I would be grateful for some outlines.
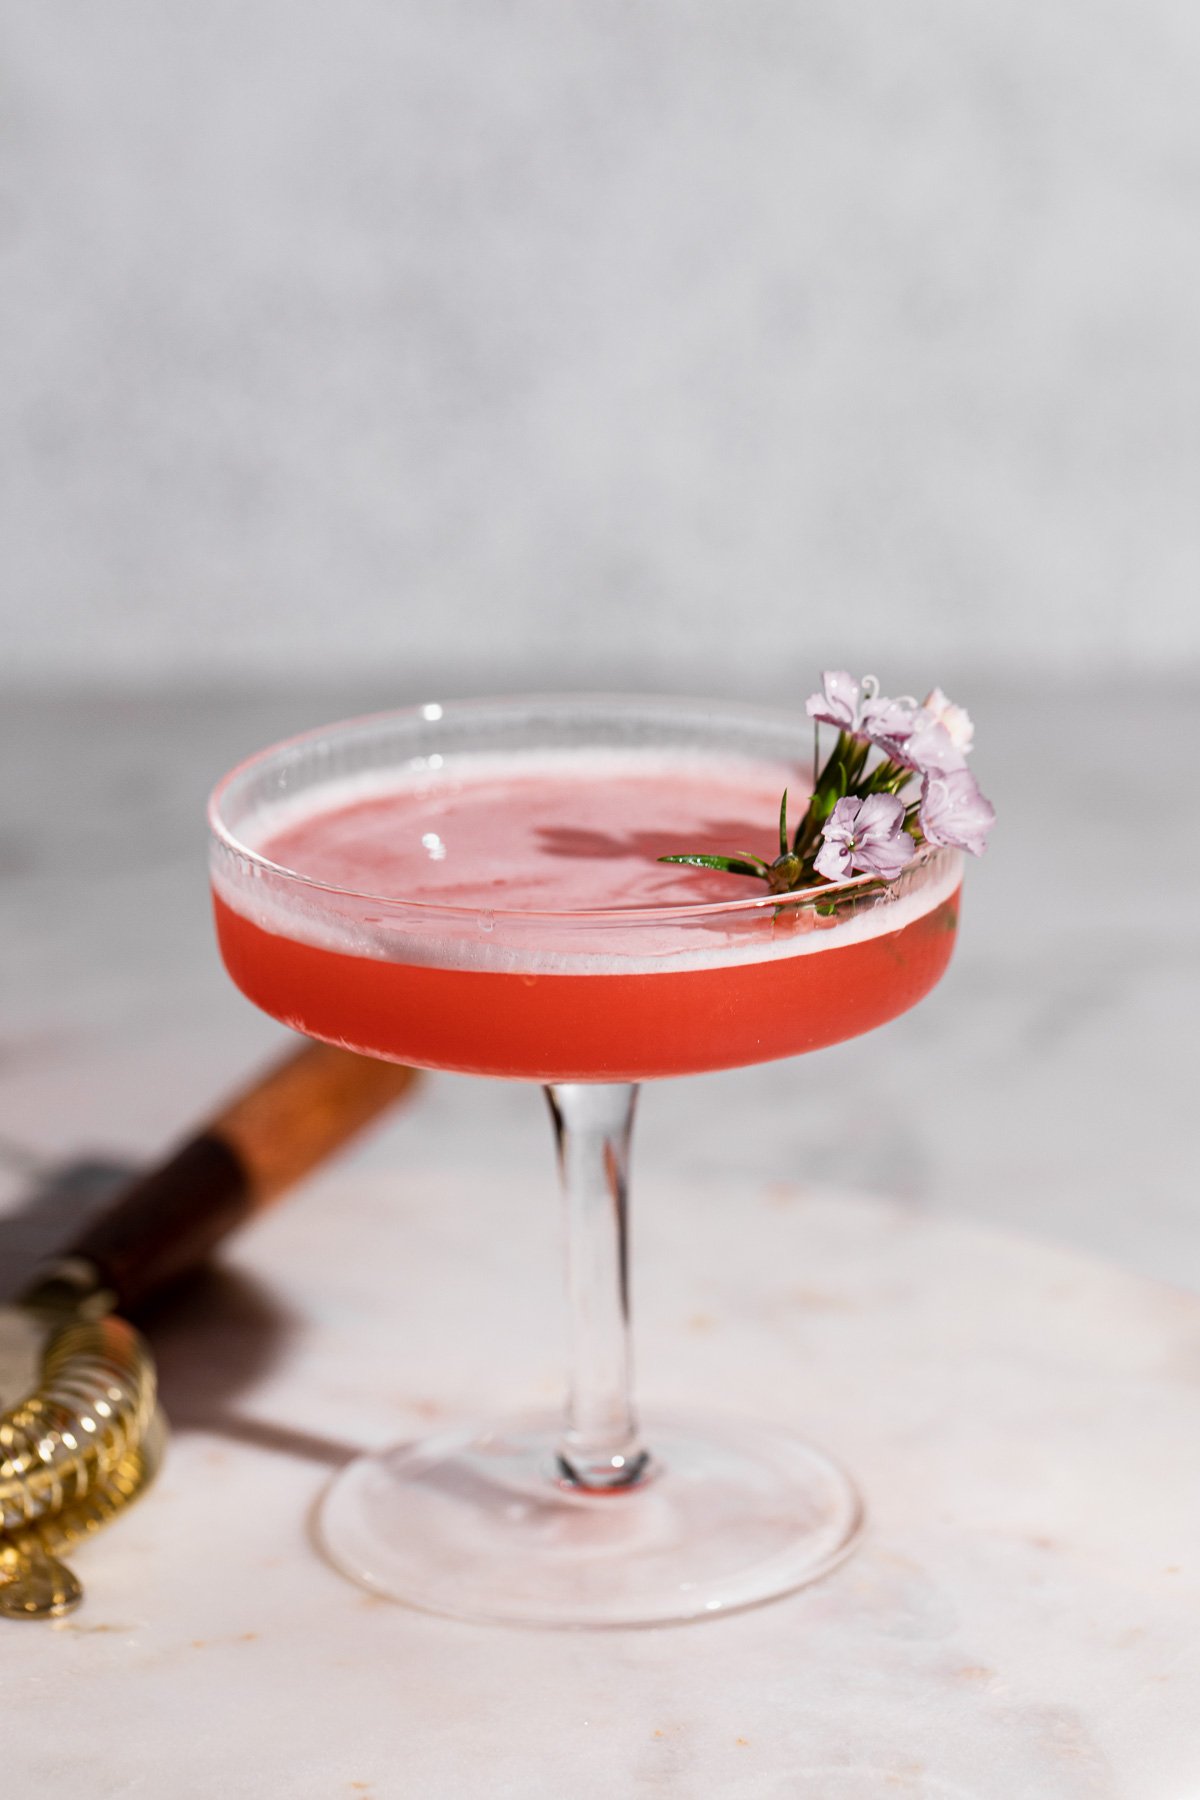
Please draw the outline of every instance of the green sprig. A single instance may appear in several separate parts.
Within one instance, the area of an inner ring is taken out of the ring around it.
[[[830,756],[821,765],[819,727],[814,725],[814,780],[808,804],[790,841],[788,821],[788,788],[782,794],[778,820],[779,854],[771,863],[747,850],[728,855],[698,853],[665,855],[656,859],[662,863],[681,864],[735,874],[763,881],[772,894],[781,895],[809,886],[818,890],[827,880],[815,870],[815,860],[821,846],[823,829],[839,800],[848,796],[860,799],[878,793],[898,794],[913,778],[911,770],[885,756],[872,768],[868,767],[873,746],[840,729]],[[914,850],[919,840],[915,824],[916,805],[906,808],[905,825],[914,835]],[[813,898],[819,912],[832,912],[834,903]],[[857,885],[854,892],[869,891],[876,884]]]
[[[762,858],[746,856],[740,857],[696,853],[692,854],[676,854],[660,856],[657,862],[679,864],[718,870],[735,874],[767,879],[769,874],[769,866]]]

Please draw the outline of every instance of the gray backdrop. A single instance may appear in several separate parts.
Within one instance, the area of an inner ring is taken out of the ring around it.
[[[352,0],[4,4],[0,119],[3,675],[28,680],[388,675],[401,691],[427,680],[770,686],[830,659],[871,666],[900,686],[987,660],[1002,673],[1195,662],[1200,565],[1200,10],[1185,0],[991,6],[966,0],[747,0],[747,4]]]

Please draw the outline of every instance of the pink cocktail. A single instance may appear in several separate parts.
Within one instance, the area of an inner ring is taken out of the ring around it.
[[[710,1614],[794,1588],[832,1566],[854,1539],[860,1510],[850,1482],[826,1456],[788,1436],[734,1421],[701,1433],[669,1421],[643,1439],[629,1396],[624,1172],[637,1082],[796,1055],[874,1028],[913,1005],[940,977],[954,944],[960,874],[957,853],[924,851],[894,883],[858,882],[772,897],[727,873],[659,864],[668,852],[764,848],[784,784],[799,798],[809,733],[792,717],[680,702],[571,699],[423,708],[328,728],[251,758],[222,783],[212,800],[214,901],[221,950],[232,977],[255,1003],[296,1029],[385,1059],[545,1084],[558,1130],[569,1230],[573,1370],[565,1424],[534,1420],[362,1458],[335,1482],[323,1509],[323,1535],[333,1560],[368,1587],[436,1609],[482,1617],[580,1623],[645,1622]]]

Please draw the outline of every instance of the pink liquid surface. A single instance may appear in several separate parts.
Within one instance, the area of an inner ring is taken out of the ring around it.
[[[710,917],[583,920],[580,909],[673,908],[758,899],[765,890],[742,877],[661,865],[654,859],[667,852],[752,850],[769,860],[778,847],[774,822],[787,772],[773,764],[688,763],[599,755],[524,764],[463,758],[451,770],[409,778],[387,791],[342,799],[281,823],[253,847],[273,863],[335,890],[423,905],[423,913],[330,896],[328,906],[355,918],[324,930],[321,893],[306,890],[304,919],[218,884],[215,896],[219,940],[230,974],[256,1004],[303,1032],[376,1055],[424,1066],[542,1080],[632,1080],[735,1066],[807,1051],[873,1028],[913,1005],[938,979],[951,954],[959,902],[956,872],[885,908],[828,929],[810,914],[779,916],[771,905]]]

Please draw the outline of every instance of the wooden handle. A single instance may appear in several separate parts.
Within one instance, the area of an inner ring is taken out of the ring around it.
[[[234,1097],[207,1127],[206,1135],[216,1136],[233,1151],[245,1172],[252,1209],[260,1209],[322,1161],[409,1089],[417,1078],[415,1070],[314,1041],[283,1059],[265,1077]]]
[[[287,1055],[228,1104],[164,1164],[133,1182],[58,1260],[62,1264],[77,1258],[94,1267],[116,1306],[124,1310],[145,1298],[152,1290],[202,1260],[225,1235],[317,1165],[410,1088],[416,1078],[413,1070],[319,1043],[309,1043]]]

